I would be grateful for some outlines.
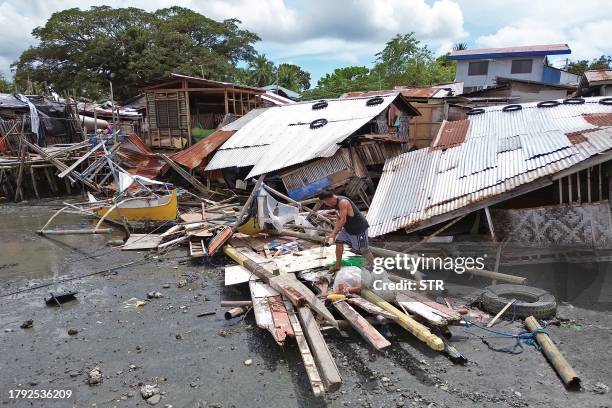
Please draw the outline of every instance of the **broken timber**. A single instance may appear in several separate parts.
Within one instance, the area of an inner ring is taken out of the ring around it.
[[[188,182],[192,185],[201,193],[207,193],[208,189],[201,182],[191,175],[166,155],[160,152],[157,156],[164,160],[169,166]]]
[[[327,391],[331,392],[336,391],[341,386],[342,380],[338,369],[334,359],[321,333],[320,328],[314,317],[312,311],[307,307],[298,307],[298,314],[303,330],[310,345],[312,353],[319,369],[319,373]]]
[[[350,297],[345,300],[352,305],[355,305],[367,312],[374,315],[378,315],[391,320],[395,320],[398,318],[394,314],[390,313],[376,305],[372,303],[361,297],[355,295],[354,297]]]
[[[275,275],[266,267],[261,264],[254,261],[247,256],[230,245],[225,245],[223,248],[225,254],[242,266],[257,276],[272,287],[290,299],[292,297],[287,295],[289,287],[293,291],[297,291],[305,300],[309,306],[326,320],[333,326],[337,328],[337,323],[333,316],[322,301],[316,297],[314,293],[303,284],[292,274],[279,275]]]
[[[333,303],[334,306],[338,311],[361,336],[377,350],[381,350],[391,345],[391,343],[385,338],[362,316],[352,308],[349,304],[344,301],[338,301]]]
[[[254,310],[255,319],[257,326],[270,332],[278,345],[285,345],[286,337],[294,335],[294,333],[288,317],[286,308],[281,296],[278,292],[262,282],[250,281],[249,288],[252,299],[252,306]]]

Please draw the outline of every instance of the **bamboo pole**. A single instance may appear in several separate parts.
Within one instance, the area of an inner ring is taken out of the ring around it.
[[[546,357],[553,366],[566,386],[565,387],[579,389],[581,380],[578,375],[556,346],[547,333],[537,333],[535,337],[537,341]],[[530,316],[525,319],[525,326],[532,332],[534,332],[542,328],[538,322],[533,316]]]
[[[389,312],[397,316],[397,323],[416,337],[428,345],[432,349],[438,351],[444,351],[444,342],[438,337],[430,332],[428,328],[410,317],[406,314],[402,312],[392,305],[384,300],[374,293],[367,289],[362,289],[361,292],[362,297]]]

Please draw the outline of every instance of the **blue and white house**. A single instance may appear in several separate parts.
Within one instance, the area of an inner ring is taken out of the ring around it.
[[[506,78],[557,85],[576,85],[580,77],[565,71],[548,65],[548,56],[570,54],[571,50],[567,44],[551,44],[549,45],[540,45],[485,49],[459,50],[451,52],[448,58],[457,61],[457,67],[455,81],[464,81],[464,92],[468,92],[497,86],[496,77]]]

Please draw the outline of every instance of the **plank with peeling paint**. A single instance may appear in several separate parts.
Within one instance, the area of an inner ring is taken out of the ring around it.
[[[336,309],[363,338],[377,350],[381,350],[391,345],[391,343],[383,336],[362,316],[356,311],[345,301],[339,301],[332,303]]]

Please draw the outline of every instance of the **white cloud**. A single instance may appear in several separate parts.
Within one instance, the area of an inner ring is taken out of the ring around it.
[[[274,49],[278,54],[270,57],[287,58],[291,56],[308,55],[324,60],[337,59],[353,64],[367,56],[370,62],[373,58],[373,53],[380,49],[394,34],[414,31],[419,38],[436,48],[443,44],[449,44],[465,36],[463,14],[458,4],[452,0],[437,0],[433,2],[424,0],[356,0],[349,5],[345,2],[329,0],[311,0],[300,3],[288,2],[284,0],[210,0],[206,1],[188,0],[173,1],[169,0],[108,0],[103,3],[115,7],[134,6],[149,10],[177,5],[190,8],[214,19],[237,18],[242,21],[244,27],[259,34],[267,49]],[[6,61],[15,61],[22,51],[35,43],[30,33],[35,26],[43,25],[53,12],[72,7],[87,8],[101,3],[91,0],[26,1],[18,0],[0,0],[0,58]],[[0,63],[0,70],[6,74],[10,71],[7,63]]]
[[[591,59],[603,54],[612,54],[612,44],[610,40],[612,36],[612,2],[599,2],[591,0],[581,0],[580,4],[566,0],[559,0],[554,2],[554,8],[550,2],[542,2],[521,0],[512,3],[515,11],[511,13],[514,17],[513,22],[508,22],[492,34],[479,36],[475,40],[475,46],[484,48],[520,45],[548,44],[553,43],[568,43],[573,53],[569,55],[555,58],[562,61],[567,57],[571,59]],[[489,9],[490,13],[501,13],[501,11]],[[494,19],[496,15],[489,16]],[[486,2],[490,8],[490,2]]]

